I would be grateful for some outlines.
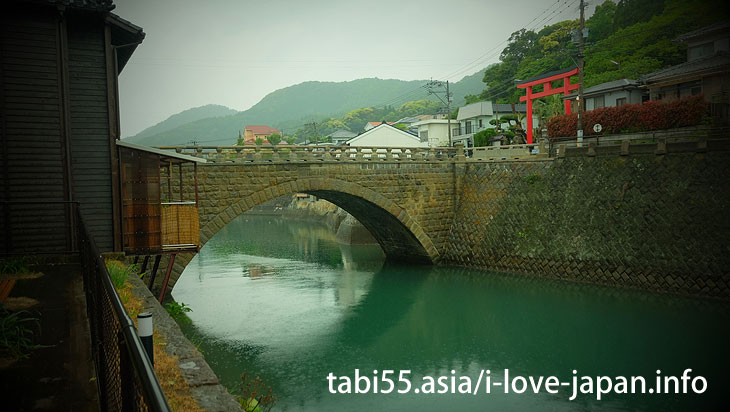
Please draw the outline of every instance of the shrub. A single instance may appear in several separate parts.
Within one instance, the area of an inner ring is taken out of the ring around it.
[[[668,102],[656,101],[650,101],[643,103],[629,104],[618,107],[603,108],[584,112],[584,136],[597,135],[593,130],[593,126],[598,123],[602,125],[602,130],[599,134],[611,134],[657,130],[690,126],[700,124],[707,112],[708,104],[704,100],[702,94]],[[577,128],[577,112],[572,114],[555,116],[547,121],[548,136],[553,137],[575,136]]]
[[[114,260],[108,260],[105,262],[108,271],[110,275],[112,282],[116,289],[120,289],[125,283],[130,272],[130,269],[124,263]]]
[[[181,302],[172,301],[165,304],[165,308],[169,315],[176,321],[180,324],[188,324],[192,322],[186,313],[193,311],[190,307],[186,306],[186,304]]]

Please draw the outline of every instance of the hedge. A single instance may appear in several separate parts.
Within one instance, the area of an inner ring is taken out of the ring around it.
[[[700,124],[707,112],[708,105],[701,94],[667,102],[655,101],[604,108],[584,112],[584,135],[611,134],[647,131],[689,126]],[[562,137],[575,136],[577,128],[577,112],[567,115],[559,115],[548,120],[546,124],[549,137]],[[593,126],[598,123],[603,127],[600,133],[594,133]]]

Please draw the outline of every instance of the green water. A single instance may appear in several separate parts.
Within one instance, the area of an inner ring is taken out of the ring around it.
[[[407,267],[386,263],[378,246],[340,246],[324,226],[269,217],[242,215],[214,236],[189,265],[173,290],[174,299],[194,309],[189,315],[194,323],[184,331],[199,347],[225,387],[237,391],[243,371],[261,377],[279,399],[273,410],[304,411],[387,411],[536,410],[560,411],[727,410],[730,385],[730,307],[721,303],[449,267]],[[575,369],[579,376],[645,376],[648,389],[654,386],[657,373],[680,376],[687,367],[707,380],[708,389],[703,395],[610,394],[597,401],[595,394],[580,394],[571,402],[572,387],[561,387],[559,393],[507,393],[493,386],[487,395],[483,383],[477,394],[397,394],[329,394],[327,374],[354,376],[356,368],[371,378],[374,370],[396,370],[411,370],[410,382],[420,388],[423,376],[447,376],[449,388],[452,369],[456,376],[469,375],[475,384],[482,370],[490,369],[492,381],[503,381],[505,368],[511,376],[552,376],[570,383]]]

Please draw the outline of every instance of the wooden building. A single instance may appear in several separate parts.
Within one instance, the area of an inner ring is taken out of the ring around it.
[[[111,0],[9,0],[0,7],[0,173],[0,253],[22,253],[26,251],[60,252],[72,250],[74,243],[74,214],[71,209],[77,205],[101,251],[122,251],[122,236],[120,166],[115,142],[120,136],[117,77],[145,35],[142,29],[110,12],[114,7]]]

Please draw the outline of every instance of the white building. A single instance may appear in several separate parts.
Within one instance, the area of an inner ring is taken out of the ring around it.
[[[444,119],[426,119],[413,124],[414,127],[417,127],[417,131],[420,141],[427,143],[429,147],[449,147],[449,142],[448,129],[450,124],[452,129],[459,129],[459,122],[454,119],[450,120]]]
[[[478,132],[490,128],[495,128],[495,125],[490,124],[490,121],[496,117],[502,118],[503,115],[513,114],[513,104],[497,104],[490,101],[481,101],[464,106],[460,108],[456,119],[459,124],[455,127],[452,126],[452,144],[459,143],[463,143],[465,148],[474,146],[473,135]],[[526,111],[526,104],[514,104],[514,111],[525,116],[521,123],[524,130],[527,126]],[[506,121],[501,124],[501,129],[505,130],[509,129],[509,125]],[[537,116],[533,114],[533,125],[538,125]]]
[[[355,147],[414,147],[428,147],[427,143],[423,142],[416,136],[389,125],[385,124],[381,124],[369,130],[346,142],[347,145]]]

